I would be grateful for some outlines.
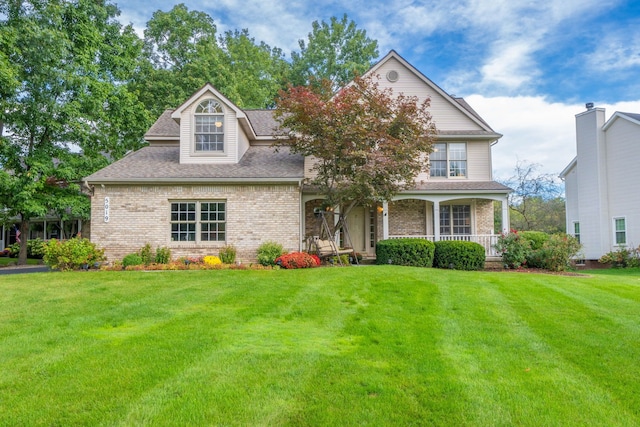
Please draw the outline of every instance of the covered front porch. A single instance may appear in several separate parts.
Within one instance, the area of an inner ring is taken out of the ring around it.
[[[357,206],[351,210],[347,216],[349,239],[345,239],[344,232],[334,236],[342,246],[349,246],[366,256],[375,256],[375,247],[378,240],[405,238],[421,238],[433,241],[452,240],[476,242],[484,247],[487,260],[499,258],[494,246],[500,234],[509,230],[508,206],[506,194],[463,195],[459,194],[403,194],[390,201],[374,207]],[[305,239],[317,233],[314,211],[322,206],[322,197],[307,195],[303,200],[304,217],[302,223],[303,235]],[[499,220],[495,221],[496,215]]]

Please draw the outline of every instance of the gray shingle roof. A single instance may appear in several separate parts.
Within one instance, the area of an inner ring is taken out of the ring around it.
[[[274,129],[278,129],[279,123],[274,119],[275,110],[244,110],[257,136],[272,136],[274,133]]]
[[[271,146],[251,146],[237,164],[179,164],[179,146],[147,146],[102,169],[86,178],[89,183],[144,181],[157,182],[171,182],[190,181],[195,182],[208,181],[213,182],[218,181],[222,182],[250,180],[255,182],[264,181],[294,181],[302,178],[304,174],[304,161],[302,156],[292,155],[287,147],[281,147],[277,153]]]
[[[478,181],[456,180],[434,180],[421,183],[415,186],[415,190],[422,191],[466,191],[497,192],[508,192],[513,191],[508,187],[495,181]]]
[[[631,118],[637,121],[640,121],[640,114],[634,113],[630,113],[620,112],[620,114],[622,114]]]
[[[162,137],[172,137],[179,138],[180,128],[177,122],[171,118],[171,114],[173,113],[174,109],[169,109],[164,111],[161,115],[151,127],[144,136],[145,138]]]

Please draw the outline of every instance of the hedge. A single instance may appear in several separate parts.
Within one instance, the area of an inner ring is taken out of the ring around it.
[[[483,246],[475,242],[461,241],[439,241],[435,242],[434,261],[434,267],[439,268],[447,268],[459,270],[479,270],[484,268],[485,256],[485,250]]]
[[[377,264],[389,264],[409,266],[429,267],[433,267],[434,249],[434,243],[428,240],[417,238],[403,238],[399,239],[392,239],[379,241],[376,245],[376,260]]]

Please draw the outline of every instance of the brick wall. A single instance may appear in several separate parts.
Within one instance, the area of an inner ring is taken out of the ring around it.
[[[483,235],[491,234],[494,230],[494,205],[492,200],[476,199],[476,234]]]
[[[389,203],[389,235],[422,235],[426,234],[426,218],[425,214],[426,202],[421,200],[410,199],[412,200],[402,200]]]
[[[91,240],[106,250],[106,255],[110,261],[121,259],[124,255],[136,251],[147,242],[153,247],[167,247],[171,249],[173,258],[189,256],[217,255],[219,248],[227,244],[237,247],[237,259],[244,262],[255,261],[257,247],[265,241],[272,240],[281,243],[287,251],[299,250],[300,236],[300,194],[298,186],[288,185],[187,185],[183,186],[161,185],[108,185],[96,186],[92,200]],[[171,242],[170,205],[172,201],[201,201],[218,200],[226,202],[226,242]],[[109,221],[105,223],[105,197],[109,197]]]

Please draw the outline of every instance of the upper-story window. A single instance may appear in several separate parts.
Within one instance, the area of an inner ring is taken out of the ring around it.
[[[195,113],[195,131],[194,136],[196,152],[224,152],[224,111],[220,103],[212,99],[201,102],[196,108]]]
[[[429,155],[430,169],[430,177],[467,177],[467,160],[466,143],[457,142],[455,143],[436,143],[433,147],[433,152]]]

